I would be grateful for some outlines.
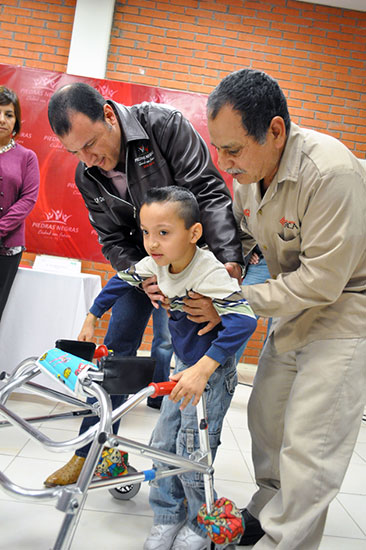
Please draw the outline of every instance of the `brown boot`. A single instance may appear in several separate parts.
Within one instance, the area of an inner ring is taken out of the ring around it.
[[[76,483],[86,458],[74,455],[67,464],[62,467],[52,474],[45,480],[44,485],[47,487],[54,487],[60,485],[66,485]]]

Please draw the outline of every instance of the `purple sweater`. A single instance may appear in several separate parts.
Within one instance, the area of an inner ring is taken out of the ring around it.
[[[0,155],[0,245],[7,247],[24,246],[25,242],[25,219],[34,207],[38,194],[40,179],[38,161],[34,152],[16,143],[16,147]]]

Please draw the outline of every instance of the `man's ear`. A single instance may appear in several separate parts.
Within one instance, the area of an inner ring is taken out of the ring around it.
[[[196,222],[196,223],[192,225],[190,229],[191,233],[191,243],[192,243],[196,244],[202,235],[203,231],[202,224],[198,222]]]
[[[279,116],[275,116],[271,121],[269,129],[270,135],[277,149],[282,149],[286,142],[287,136],[285,124],[283,118]]]
[[[108,123],[113,126],[118,123],[116,116],[112,107],[107,103],[105,103],[103,107],[104,113],[105,122]]]

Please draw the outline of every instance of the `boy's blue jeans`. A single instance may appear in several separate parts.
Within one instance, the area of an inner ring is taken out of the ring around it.
[[[200,507],[205,501],[203,475],[196,472],[190,472],[177,476],[171,476],[157,481],[157,486],[151,486],[149,499],[154,515],[154,524],[175,524],[187,519],[188,526],[199,535],[203,536],[203,532],[197,524],[197,514]],[[186,458],[193,452],[199,448],[199,435],[196,408],[190,404],[182,411],[179,410],[180,403],[173,403],[168,396],[164,398],[159,418],[151,438],[150,445],[155,448],[171,452]],[[220,436],[224,417],[230,405],[238,379],[234,357],[230,357],[224,366],[219,366],[209,379],[205,392],[208,423],[209,440],[213,459],[215,458],[217,448],[220,443]],[[188,368],[177,357],[174,374]],[[167,468],[164,464],[157,462],[153,466]]]
[[[112,349],[116,355],[125,356],[135,356],[142,340],[143,334],[151,314],[153,314],[153,330],[154,334],[151,351],[151,356],[156,359],[156,364],[153,381],[159,382],[168,380],[170,372],[170,363],[172,355],[172,349],[170,333],[168,327],[168,317],[166,311],[162,308],[157,309],[153,308],[150,300],[145,293],[132,288],[116,301],[112,309],[112,314],[104,342],[108,349]],[[85,417],[80,428],[80,434],[84,432],[100,420],[96,417]],[[112,407],[114,410],[127,399],[127,395],[111,395]],[[89,444],[75,451],[77,456],[86,457],[91,445]],[[120,420],[113,425],[113,432],[117,434]],[[94,398],[88,398],[89,403],[94,402]]]

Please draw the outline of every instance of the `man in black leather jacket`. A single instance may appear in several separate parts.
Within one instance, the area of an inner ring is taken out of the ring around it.
[[[129,107],[106,100],[93,88],[83,83],[76,83],[62,87],[52,97],[49,104],[49,118],[52,129],[69,152],[75,154],[80,160],[76,172],[76,183],[88,208],[90,221],[98,234],[104,255],[116,270],[124,269],[146,256],[138,218],[140,206],[147,188],[174,185],[179,185],[190,189],[198,199],[204,232],[201,244],[206,243],[220,261],[224,263],[232,276],[240,278],[243,261],[241,245],[232,212],[231,197],[225,183],[213,164],[206,144],[186,118],[174,108],[153,103],[144,103]],[[129,294],[116,301],[104,343],[120,355],[135,355],[153,308],[147,294],[132,288]],[[46,485],[51,486],[75,482],[87,455],[88,447],[78,450],[69,463],[46,480]],[[167,380],[171,352],[166,342],[161,346],[151,346],[157,358],[156,381]],[[161,333],[168,334],[166,311],[154,308],[154,341],[157,323]],[[96,318],[89,313],[79,338],[90,339]],[[96,420],[85,418],[80,431],[84,431]],[[114,409],[122,402],[121,396],[113,396],[112,401]],[[159,349],[166,365],[159,368]]]

